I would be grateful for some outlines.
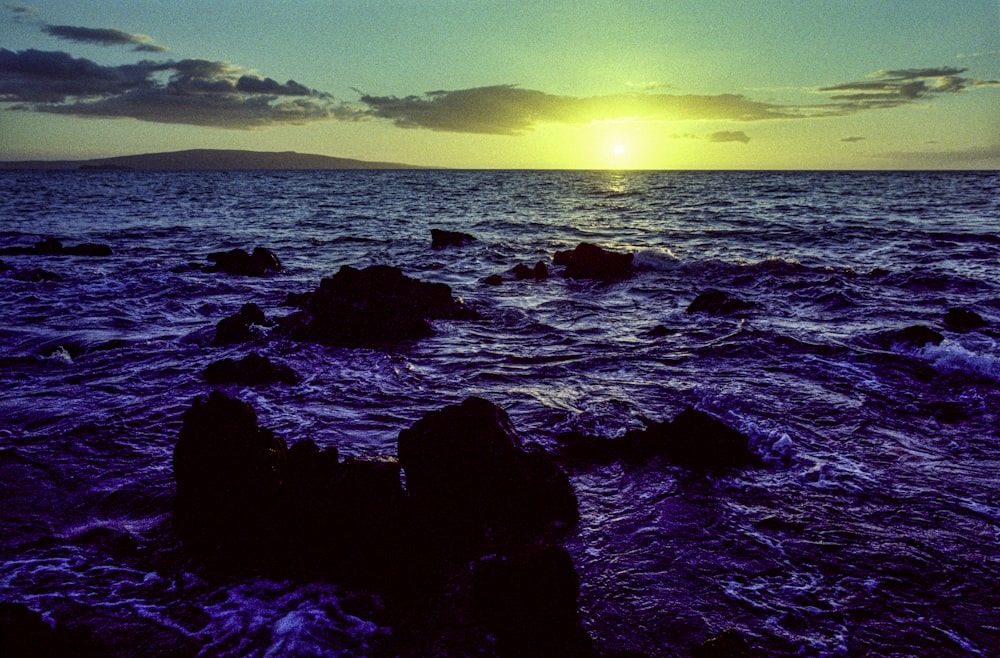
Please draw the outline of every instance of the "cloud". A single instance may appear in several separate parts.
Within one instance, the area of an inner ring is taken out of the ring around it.
[[[888,70],[877,71],[868,80],[844,83],[818,88],[819,92],[828,93],[832,92],[830,108],[833,113],[846,114],[871,109],[889,108],[907,104],[939,94],[961,92],[973,87],[1000,86],[1000,80],[982,80],[961,76],[968,69],[948,67],[935,68]]]
[[[887,159],[923,168],[934,167],[951,168],[986,169],[1000,169],[1000,143],[996,143],[967,149],[940,151],[935,150],[921,151],[890,152],[877,155],[878,158]]]
[[[863,141],[867,138],[863,136],[850,136],[841,139],[838,141],[849,143],[853,143]]]
[[[733,142],[748,143],[751,139],[742,131],[719,131],[708,135],[708,141],[718,143]]]
[[[16,14],[36,14],[40,13],[40,10],[34,7],[19,5],[6,5],[10,11]]]
[[[796,116],[795,111],[732,94],[710,95],[630,94],[589,97],[584,98],[554,95],[513,85],[498,85],[458,90],[428,92],[422,96],[411,95],[406,97],[362,95],[360,101],[368,107],[370,116],[391,120],[401,128],[422,128],[439,131],[512,135],[521,134],[541,123],[582,124],[603,121],[627,119],[658,121],[711,120],[752,121]]]
[[[288,124],[301,124],[328,119],[355,120],[365,118],[362,112],[337,101],[331,95],[309,89],[292,80],[282,84],[268,78],[261,78],[243,68],[226,63],[192,59],[164,62],[146,61],[131,65],[105,66],[61,52],[28,51],[16,52],[0,48],[0,102],[13,103],[13,109],[90,117],[131,118],[148,121],[239,129],[252,129]]]
[[[131,34],[120,30],[108,28],[94,28],[60,25],[44,25],[42,28],[44,32],[62,39],[78,42],[108,46],[136,44],[135,50],[143,52],[167,52],[167,48],[154,44],[152,38],[143,34]]]

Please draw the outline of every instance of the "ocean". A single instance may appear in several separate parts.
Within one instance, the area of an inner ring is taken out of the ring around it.
[[[378,597],[330,582],[210,572],[187,552],[174,531],[172,455],[185,409],[214,388],[203,377],[209,363],[255,351],[293,368],[296,384],[220,387],[254,407],[261,422],[291,443],[308,438],[345,456],[395,455],[397,434],[429,411],[478,395],[502,406],[526,441],[560,458],[580,502],[581,520],[564,540],[581,580],[579,607],[584,627],[601,651],[676,657],[729,628],[767,656],[1000,656],[1000,172],[402,171],[0,172],[0,248],[32,245],[46,238],[110,245],[112,256],[4,254],[0,283],[0,601],[24,604],[48,620],[84,628],[113,655],[288,656],[377,656],[394,630],[380,619]],[[261,331],[252,344],[212,346],[216,322],[254,301],[271,317],[285,316],[287,294],[310,291],[342,266],[392,265],[419,280],[446,283],[480,318],[434,321],[432,336],[386,348],[326,347]],[[561,435],[573,431],[614,438],[649,421],[669,420],[690,405],[747,434],[762,466],[704,472],[663,461],[581,463],[561,458]],[[634,255],[632,276],[613,282],[563,278],[551,256],[583,242]],[[203,271],[208,253],[257,246],[271,248],[285,268],[272,276],[246,277]],[[749,304],[737,313],[688,313],[692,300],[714,288]],[[476,241],[448,248],[431,248],[431,228],[468,232]],[[941,342],[913,343],[893,333],[918,324],[938,332]],[[514,280],[510,268],[547,262],[551,278]],[[970,329],[945,320],[950,309],[973,311],[985,325]],[[21,280],[40,267],[59,280]]]

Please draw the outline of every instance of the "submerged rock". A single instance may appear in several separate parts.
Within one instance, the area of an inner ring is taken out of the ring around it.
[[[21,270],[15,271],[11,278],[18,280],[27,282],[60,281],[64,280],[60,275],[40,268],[34,268],[27,270]]]
[[[976,312],[963,308],[950,308],[944,316],[944,324],[951,329],[958,331],[969,331],[985,327],[987,324],[984,318]]]
[[[914,325],[904,328],[879,334],[876,338],[876,343],[887,350],[894,345],[900,345],[912,348],[921,348],[928,344],[937,345],[943,342],[944,338],[942,334],[926,326],[920,325]]]
[[[726,315],[748,310],[755,307],[755,303],[737,298],[724,291],[711,289],[698,295],[691,303],[686,310],[687,313],[706,313],[714,315]]]
[[[539,261],[533,267],[523,264],[519,264],[512,268],[511,273],[516,280],[524,280],[528,279],[541,280],[547,279],[549,274],[547,265],[543,261]]]
[[[293,339],[309,341],[330,345],[376,345],[423,338],[433,333],[429,319],[466,319],[475,317],[474,313],[453,297],[449,286],[442,283],[429,283],[405,276],[398,268],[387,266],[372,266],[360,269],[344,265],[333,277],[324,278],[305,304],[305,316],[292,316],[283,323],[283,328]]]
[[[564,277],[578,279],[585,278],[609,281],[624,279],[632,274],[633,253],[618,253],[609,251],[590,243],[582,242],[572,250],[556,252],[553,257],[554,264],[565,266]]]
[[[68,247],[63,245],[60,240],[53,238],[47,238],[30,247],[9,247],[0,249],[0,254],[11,255],[65,255],[99,257],[111,256],[113,252],[110,246],[104,244],[84,243]]]
[[[465,534],[477,534],[488,528],[502,532],[517,532],[543,529],[554,524],[573,524],[579,516],[575,494],[565,474],[547,454],[525,450],[506,413],[498,406],[481,398],[471,397],[460,404],[429,412],[409,428],[400,432],[398,439],[399,458],[406,477],[407,490],[413,503],[431,522]]]
[[[209,254],[207,258],[215,264],[206,270],[227,273],[227,274],[258,277],[283,270],[282,266],[276,255],[269,249],[257,246],[251,254],[239,248],[224,252],[216,252]]]
[[[621,438],[613,439],[588,435],[576,432],[563,434],[558,438],[564,446],[564,453],[568,458],[602,462],[620,460],[639,462],[658,456],[674,464],[697,469],[736,468],[760,465],[761,458],[750,449],[748,436],[701,411],[688,407],[671,421],[649,422],[644,430],[630,430]]]
[[[254,386],[275,383],[295,384],[298,379],[294,371],[286,365],[273,363],[266,357],[252,353],[247,355],[238,361],[228,358],[212,363],[207,367],[204,374],[207,381],[212,384],[238,383]]]
[[[216,346],[253,341],[256,336],[251,326],[266,327],[273,326],[274,323],[268,320],[263,311],[257,304],[249,303],[243,305],[238,313],[224,318],[217,323],[215,336],[211,344]]]
[[[0,602],[0,656],[7,658],[50,658],[56,656],[67,658],[95,658],[106,655],[104,650],[95,643],[92,636],[84,629],[68,629],[63,623],[58,623],[53,627],[46,622],[40,613],[32,610],[22,603]]]
[[[438,248],[454,246],[461,246],[476,241],[475,237],[468,233],[438,229],[431,229],[432,243],[432,248]]]
[[[571,557],[561,546],[536,545],[496,554],[480,560],[474,566],[474,595],[477,609],[484,622],[497,639],[497,649],[501,656],[534,657],[572,657],[595,656],[590,638],[582,628],[577,608],[580,585]]]

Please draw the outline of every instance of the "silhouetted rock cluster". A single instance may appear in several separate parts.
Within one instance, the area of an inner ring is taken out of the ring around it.
[[[955,307],[948,310],[944,317],[944,322],[947,327],[956,331],[969,331],[985,327],[987,324],[984,318],[977,313],[968,309]]]
[[[238,361],[228,358],[211,363],[205,370],[205,377],[208,382],[215,385],[233,383],[255,386],[276,383],[295,384],[298,378],[292,369],[285,365],[272,363],[270,359],[252,352]]]
[[[563,434],[558,438],[564,447],[564,453],[568,458],[601,462],[620,460],[637,462],[659,457],[678,465],[698,469],[735,468],[759,465],[761,458],[750,449],[748,436],[701,411],[688,407],[671,421],[651,422],[642,430],[630,430],[622,437],[614,439],[573,432]]]
[[[177,527],[185,543],[218,566],[264,569],[270,573],[333,577],[347,584],[377,588],[417,606],[422,596],[412,590],[422,583],[430,589],[459,588],[451,598],[474,600],[476,610],[483,625],[496,638],[498,651],[507,656],[591,656],[590,639],[581,628],[577,612],[578,578],[566,550],[547,541],[578,519],[577,500],[566,475],[545,452],[526,450],[504,410],[478,397],[428,413],[399,435],[399,461],[391,457],[340,460],[335,448],[323,450],[307,439],[287,448],[284,440],[259,424],[252,406],[215,391],[208,398],[198,398],[186,412],[174,452]],[[471,575],[463,565],[478,557]],[[400,624],[412,616],[403,609]],[[401,469],[406,475],[406,489],[402,487]]]
[[[920,348],[929,344],[937,345],[944,341],[944,336],[939,332],[925,325],[913,325],[901,329],[884,332],[875,337],[876,344],[886,349],[891,348],[894,344],[912,348]]]
[[[468,233],[438,229],[431,229],[432,243],[432,248],[439,248],[455,246],[462,246],[470,243],[476,241],[475,237]]]
[[[686,309],[686,313],[707,313],[713,315],[727,315],[749,310],[755,307],[755,303],[735,297],[724,291],[714,289],[710,289],[698,295]]]
[[[405,276],[398,268],[378,265],[359,269],[345,265],[332,277],[323,278],[319,286],[305,301],[303,313],[295,314],[282,323],[283,330],[294,339],[333,345],[376,345],[423,338],[433,333],[428,319],[471,319],[476,314],[454,298],[447,284],[425,282]]]
[[[545,262],[539,261],[532,267],[525,264],[517,264],[506,273],[510,278],[517,281],[526,280],[532,280],[539,281],[547,279],[549,275],[548,267]],[[487,277],[483,282],[488,285],[501,285],[504,280],[504,275],[500,274],[494,274]]]
[[[605,281],[613,281],[628,278],[632,273],[633,253],[619,253],[608,251],[590,243],[582,242],[572,250],[556,252],[553,257],[553,262],[558,265],[565,266],[563,275],[568,278],[581,279],[595,279]]]
[[[252,326],[269,327],[274,326],[274,322],[267,319],[263,311],[257,304],[247,303],[242,306],[240,311],[219,321],[216,326],[216,332],[212,342],[215,346],[253,341],[257,336]]]
[[[210,253],[207,258],[215,265],[207,267],[206,271],[227,273],[227,274],[258,277],[277,272],[282,270],[282,266],[276,255],[269,249],[259,246],[254,248],[252,254],[239,248],[228,251]]]
[[[69,630],[62,624],[58,624],[54,627],[49,625],[40,614],[19,603],[0,602],[0,656],[7,658],[50,658],[56,656],[67,658],[95,658],[105,655],[85,630]]]
[[[18,255],[61,256],[65,255],[74,256],[107,257],[113,254],[111,247],[104,244],[84,243],[72,246],[64,246],[59,239],[47,238],[30,247],[8,247],[0,249],[0,255]]]

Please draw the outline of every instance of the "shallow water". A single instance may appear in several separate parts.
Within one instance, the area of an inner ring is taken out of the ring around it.
[[[43,267],[64,279],[30,284],[0,273],[0,599],[25,603],[55,618],[80,617],[109,637],[160,633],[165,643],[188,641],[205,655],[369,655],[386,634],[360,597],[329,584],[207,577],[181,550],[171,528],[171,455],[184,408],[210,389],[201,375],[208,362],[245,355],[250,346],[210,347],[215,322],[252,300],[276,318],[286,293],[308,291],[343,265],[391,264],[422,280],[445,282],[483,317],[473,322],[437,322],[432,337],[390,350],[328,348],[263,335],[253,348],[296,369],[300,384],[225,389],[254,405],[262,422],[292,442],[308,438],[348,455],[395,453],[396,435],[427,411],[478,394],[504,406],[525,438],[555,452],[559,431],[578,430],[613,436],[695,405],[748,434],[765,467],[704,475],[656,461],[641,465],[568,466],[583,511],[582,522],[567,543],[582,579],[581,615],[599,647],[673,656],[726,628],[735,628],[768,655],[998,655],[1000,538],[1000,281],[1000,175],[995,173],[326,171],[320,172],[0,172],[0,246],[30,245],[45,237],[111,244],[112,258],[3,256],[13,270]],[[612,284],[553,278],[485,286],[483,277],[544,259],[582,241],[636,254],[636,275]],[[185,268],[213,251],[257,245],[273,248],[287,269],[276,276],[254,280]],[[695,295],[716,287],[758,304],[751,312],[727,317],[684,313]],[[882,346],[878,335],[913,324],[931,325],[946,337],[938,347]],[[941,322],[949,307],[968,307],[987,319],[987,329],[959,334]],[[479,239],[468,246],[431,250],[430,228],[468,231]]]

